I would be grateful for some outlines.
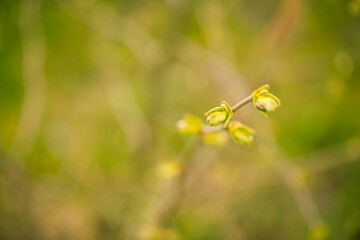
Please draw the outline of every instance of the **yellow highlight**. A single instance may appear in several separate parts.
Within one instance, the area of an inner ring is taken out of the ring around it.
[[[181,163],[177,160],[173,160],[167,160],[159,163],[159,164],[156,169],[158,176],[164,179],[169,179],[174,178],[181,174],[183,168],[182,167]]]
[[[322,223],[315,227],[311,232],[308,239],[311,240],[324,240],[328,238],[330,232],[329,228],[326,224]]]

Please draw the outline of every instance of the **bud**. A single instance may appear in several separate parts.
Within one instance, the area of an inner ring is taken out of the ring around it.
[[[177,121],[176,125],[179,132],[184,135],[195,135],[200,133],[202,128],[202,122],[199,118],[195,116],[190,114],[186,114],[182,120]]]
[[[253,139],[254,130],[253,130],[247,126],[241,123],[236,121],[237,122],[232,122],[229,126],[228,130],[231,135],[233,139],[236,143],[240,143],[245,146],[249,146],[252,143]]]
[[[266,116],[268,112],[272,112],[276,110],[280,105],[280,101],[277,97],[272,94],[268,92],[269,88],[269,84],[268,86],[267,84],[255,90],[252,95],[252,100],[255,106],[260,112]]]
[[[210,126],[216,126],[221,124],[222,123],[224,128],[227,127],[227,126],[230,121],[233,114],[233,112],[230,106],[224,101],[223,101],[220,107],[216,107],[212,109],[206,113],[205,114],[207,117],[207,121]]]
[[[276,97],[269,93],[265,93],[267,94],[263,94],[258,97],[258,100],[256,104],[257,108],[259,108],[264,111],[269,112],[275,111],[278,106],[278,102],[276,99]]]
[[[216,132],[206,133],[202,135],[202,140],[205,144],[215,146],[221,146],[225,145],[228,141],[228,134],[224,131],[218,131]]]

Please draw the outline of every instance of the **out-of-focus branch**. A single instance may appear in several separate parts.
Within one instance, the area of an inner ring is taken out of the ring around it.
[[[289,36],[299,14],[301,10],[301,7],[303,0],[284,0],[282,4],[278,8],[269,23],[261,34],[258,40],[258,47],[271,51],[283,41]]]
[[[110,40],[126,44],[132,53],[143,66],[147,68],[150,68],[163,61],[166,55],[161,47],[151,35],[147,28],[131,19],[118,15],[116,11],[112,8],[103,4],[92,1],[83,1],[80,3],[82,4],[70,1],[66,3],[62,0],[58,0],[58,5],[67,12],[71,13],[76,19],[84,23],[91,29]]]
[[[315,176],[324,172],[336,169],[340,167],[360,161],[360,139],[353,139],[345,143],[327,147],[314,151],[302,156],[298,157],[294,160],[300,161],[306,158],[308,163],[303,166],[305,170],[309,176]]]
[[[112,42],[93,37],[91,47],[94,62],[96,66],[99,77],[102,81],[110,108],[119,126],[124,132],[126,143],[131,150],[134,151],[140,149],[143,144],[148,144],[151,139],[151,128],[143,111],[140,107],[136,100],[135,94],[133,89],[129,82],[125,73],[122,69],[122,65],[113,54],[117,49]]]
[[[316,203],[313,197],[309,188],[308,184],[305,183],[303,176],[302,168],[297,165],[286,155],[278,144],[277,144],[274,132],[270,124],[263,128],[268,132],[265,134],[266,138],[263,146],[258,150],[262,153],[263,158],[276,173],[285,185],[289,192],[293,198],[299,211],[308,227],[311,230],[315,229],[319,224],[323,224],[324,222]]]
[[[159,184],[157,193],[153,200],[149,203],[148,208],[145,212],[144,222],[140,226],[140,230],[135,231],[139,234],[139,239],[145,239],[143,240],[153,239],[153,234],[159,229],[163,228],[168,222],[178,209],[178,208],[186,193],[185,185],[189,175],[193,167],[194,162],[198,155],[201,149],[201,144],[198,139],[194,139],[194,141],[188,143],[181,153],[182,170],[180,175],[167,181],[161,181]]]
[[[23,46],[23,65],[22,69],[23,73],[24,89],[24,95],[22,108],[20,114],[19,124],[14,137],[12,146],[9,150],[14,154],[19,155],[26,155],[32,148],[38,136],[41,125],[44,110],[46,101],[46,84],[45,69],[44,71],[46,53],[45,42],[43,35],[41,23],[41,0],[37,0],[33,1],[23,0],[20,5],[19,12],[19,23],[20,35]]]
[[[278,174],[285,184],[288,190],[291,194],[298,208],[298,209],[309,229],[314,229],[318,224],[323,223],[323,220],[316,203],[314,199],[310,190],[307,185],[302,185],[302,182],[297,178],[301,173],[300,168],[293,164],[289,164],[289,166],[282,164],[275,163],[271,165]]]
[[[224,89],[233,100],[237,100],[239,96],[244,96],[248,93],[250,88],[247,83],[247,80],[234,64],[224,59],[209,51],[202,46],[191,39],[187,38],[184,45],[175,49],[171,49],[171,54],[186,65],[191,69],[196,72],[200,73],[206,76],[224,88]]]

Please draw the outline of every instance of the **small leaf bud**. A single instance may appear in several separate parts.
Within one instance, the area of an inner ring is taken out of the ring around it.
[[[179,132],[184,135],[195,135],[200,133],[202,128],[202,122],[199,118],[195,116],[190,114],[186,114],[182,120],[177,121],[176,125]]]
[[[255,90],[252,95],[252,99],[253,103],[258,110],[263,114],[264,114],[266,117],[268,112],[272,112],[276,110],[280,105],[280,101],[277,97],[272,94],[268,92],[269,88],[269,84],[268,86],[267,84]]]
[[[230,106],[224,101],[223,101],[220,107],[216,107],[210,110],[206,113],[205,114],[207,117],[207,121],[210,126],[216,126],[222,124],[223,124],[224,129],[228,124],[229,123],[233,114],[233,112]]]
[[[228,130],[233,139],[236,143],[240,143],[245,146],[249,146],[252,143],[253,139],[254,130],[253,130],[249,127],[241,123],[236,121],[237,122],[233,122],[229,125]]]

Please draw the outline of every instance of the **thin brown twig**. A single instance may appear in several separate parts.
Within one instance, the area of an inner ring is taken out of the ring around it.
[[[253,96],[251,95],[249,96],[238,103],[232,107],[232,111],[235,112],[241,108],[243,106],[252,101]]]
[[[271,19],[263,32],[260,37],[261,45],[269,51],[275,50],[275,47],[280,45],[281,41],[283,41],[289,36],[298,16],[300,12],[303,0],[284,0],[278,8]]]

